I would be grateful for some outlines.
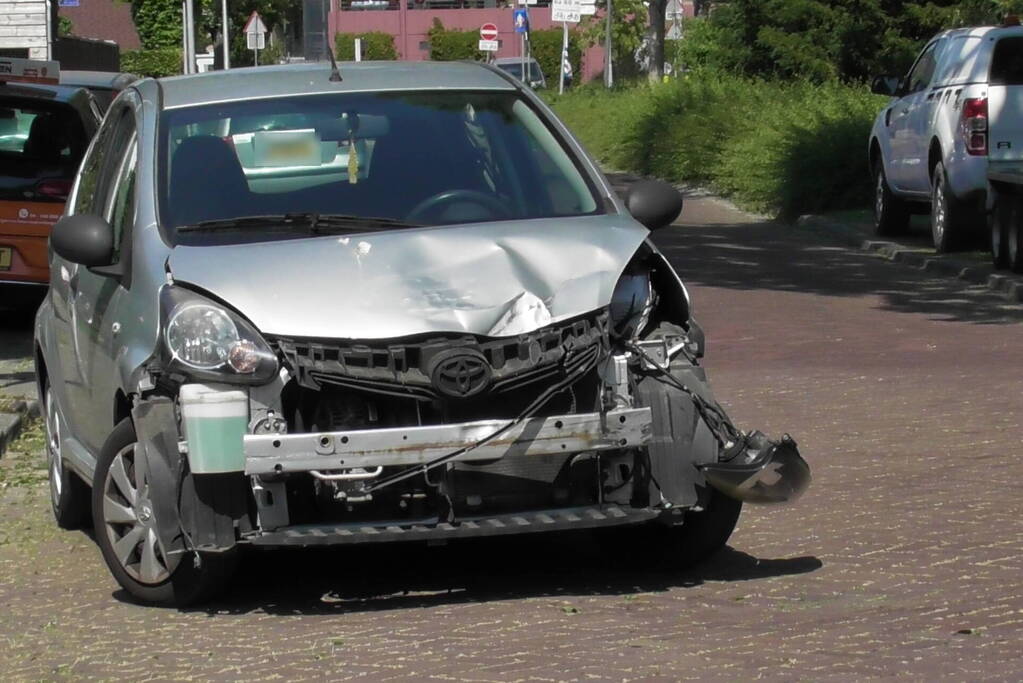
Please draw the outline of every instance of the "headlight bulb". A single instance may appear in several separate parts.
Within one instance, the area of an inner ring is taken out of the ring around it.
[[[232,345],[239,341],[239,334],[236,326],[229,316],[220,308],[204,304],[194,304],[183,307],[175,313],[167,325],[166,334],[166,342],[169,349],[176,359],[192,368],[208,370],[222,367],[228,360]]]
[[[644,270],[637,272],[626,272],[620,278],[613,293],[610,305],[610,316],[615,333],[621,338],[632,339],[639,335],[647,325],[655,303],[655,298],[649,272]]]

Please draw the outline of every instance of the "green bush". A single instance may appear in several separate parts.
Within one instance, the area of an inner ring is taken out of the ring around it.
[[[355,38],[362,38],[362,59],[371,61],[376,60],[398,60],[398,55],[392,34],[382,32],[370,32],[361,34],[341,33],[335,35],[335,56],[338,61],[355,61]]]
[[[477,60],[483,60],[483,54],[478,50],[479,30],[450,30],[445,28],[439,18],[434,18],[432,27],[428,32],[428,38],[430,46],[430,59],[436,61]]]
[[[556,88],[560,78],[561,53],[563,38],[563,31],[559,28],[530,31],[530,47],[532,56],[536,59],[545,77],[549,88]],[[581,58],[582,52],[579,38],[575,31],[569,31],[569,59],[573,69],[573,78],[576,83],[581,79]]]
[[[141,76],[161,77],[181,74],[183,61],[181,49],[175,48],[160,48],[158,49],[146,49],[121,52],[120,57],[120,71],[132,73]]]
[[[871,193],[865,158],[867,140],[874,116],[886,100],[868,93],[866,89],[833,83],[817,84],[750,80],[716,73],[698,73],[663,84],[640,84],[610,92],[590,86],[550,99],[553,107],[597,158],[610,168],[712,187],[747,209],[776,212],[785,217],[813,211],[869,205]]]

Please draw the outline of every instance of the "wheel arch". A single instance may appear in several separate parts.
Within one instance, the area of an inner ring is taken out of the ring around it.
[[[871,140],[869,147],[868,156],[869,171],[873,176],[879,162],[883,164],[883,157],[880,143],[875,135]]]
[[[930,143],[928,153],[928,164],[927,168],[928,172],[928,177],[933,177],[934,168],[936,167],[937,163],[943,159],[943,154],[940,141],[935,136]]]

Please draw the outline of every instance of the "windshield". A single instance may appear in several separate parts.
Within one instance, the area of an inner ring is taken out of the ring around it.
[[[81,120],[71,107],[55,103],[0,99],[0,200],[64,201],[87,143],[85,132]]]
[[[521,62],[506,62],[498,64],[498,67],[515,77],[522,80],[522,67]],[[531,81],[536,82],[543,80],[543,76],[538,63],[534,62],[527,63],[527,72],[529,73]]]
[[[585,215],[599,210],[596,195],[570,155],[536,113],[514,93],[456,91],[319,95],[191,107],[164,112],[161,128],[160,220],[174,243],[205,244],[300,237],[315,220],[272,222],[274,216],[296,215],[344,218],[357,226],[360,218],[379,226],[433,225]],[[247,217],[261,217],[250,221],[230,221]]]

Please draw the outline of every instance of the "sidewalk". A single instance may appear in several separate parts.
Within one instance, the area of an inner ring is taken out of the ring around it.
[[[22,319],[23,315],[3,311],[4,326],[0,331],[0,457],[4,452],[8,444],[15,440],[30,419],[40,416],[40,407],[38,399],[32,357],[31,322]]]
[[[1023,276],[1017,275],[1008,270],[996,270],[992,265],[990,255],[984,251],[971,251],[948,254],[937,254],[931,245],[927,216],[913,216],[910,233],[897,239],[880,238],[875,235],[868,211],[817,215],[803,215],[796,221],[799,227],[836,236],[851,246],[870,252],[889,260],[909,265],[941,276],[952,277],[974,284],[981,285],[1001,294],[1009,302],[1023,302]]]

